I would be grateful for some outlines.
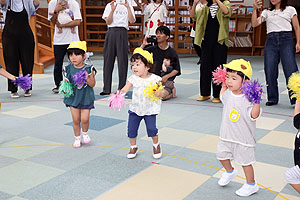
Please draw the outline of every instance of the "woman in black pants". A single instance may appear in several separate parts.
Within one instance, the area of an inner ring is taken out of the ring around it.
[[[34,62],[34,48],[35,46],[34,37],[31,29],[29,23],[30,16],[34,13],[40,4],[40,0],[0,0],[0,3],[3,11],[5,22],[4,29],[2,35],[3,55],[7,71],[13,75],[17,77],[19,76],[19,62],[21,65],[23,76],[28,74],[32,75],[33,68]],[[11,98],[19,98],[18,87],[13,84],[9,79],[8,81],[8,89],[11,93]],[[26,90],[24,96],[29,98],[31,95],[30,90]]]

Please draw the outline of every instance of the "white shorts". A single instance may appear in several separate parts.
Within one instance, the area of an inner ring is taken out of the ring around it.
[[[256,162],[255,157],[255,147],[249,147],[239,144],[231,142],[224,141],[220,140],[218,144],[217,149],[216,155],[218,160],[225,160],[229,159],[231,160],[235,160],[236,163],[243,166],[247,166],[252,164]]]
[[[287,183],[292,184],[300,184],[300,170],[298,165],[295,166],[287,170],[285,174],[285,178],[287,182]]]

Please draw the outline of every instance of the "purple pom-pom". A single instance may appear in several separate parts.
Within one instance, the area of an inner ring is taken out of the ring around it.
[[[246,97],[251,103],[258,104],[260,103],[262,99],[261,97],[264,91],[263,90],[263,86],[256,80],[252,81],[244,81],[244,82],[241,88],[242,89],[242,93],[245,94]]]
[[[22,89],[25,91],[29,90],[31,87],[32,83],[32,79],[30,75],[31,74],[27,74],[26,76],[21,77],[17,77],[16,80],[12,80],[13,83],[17,85]]]
[[[86,72],[83,68],[82,70],[76,73],[72,76],[74,82],[78,88],[79,89],[83,88],[82,87],[86,82],[87,77],[86,76]]]

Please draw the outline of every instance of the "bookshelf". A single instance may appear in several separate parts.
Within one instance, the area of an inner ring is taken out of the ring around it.
[[[242,7],[241,11],[234,14],[230,17],[230,22],[235,24],[230,32],[230,40],[232,45],[229,49],[228,54],[255,55],[263,55],[264,44],[266,38],[265,23],[257,28],[251,29],[251,14],[247,14],[248,7],[240,6],[238,8]],[[179,53],[193,53],[192,42],[190,34],[192,23],[189,13],[187,9],[187,5],[192,5],[193,0],[164,0],[169,6],[169,17],[167,18],[166,25],[171,29],[171,36],[168,43]],[[83,19],[82,26],[82,38],[87,41],[88,51],[96,51],[103,52],[104,43],[107,26],[102,17],[106,4],[112,1],[110,0],[103,0],[99,1],[91,0],[81,0],[82,15]],[[129,50],[132,52],[134,48],[140,46],[144,37],[144,17],[139,7],[135,6],[134,7],[136,18],[136,22],[129,25],[128,38],[129,36]]]
[[[251,55],[260,55],[260,56],[264,55],[264,46],[266,38],[266,25],[265,23],[255,28],[252,27],[251,22],[251,16],[254,8],[240,5],[236,6],[232,6],[233,10],[233,14],[230,18],[229,27],[229,49],[228,54]]]

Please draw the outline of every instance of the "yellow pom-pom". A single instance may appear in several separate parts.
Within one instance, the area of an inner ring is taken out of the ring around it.
[[[143,95],[148,98],[149,98],[150,102],[156,101],[155,102],[157,103],[160,98],[161,97],[156,97],[155,94],[156,91],[161,91],[165,88],[163,87],[161,82],[160,82],[156,84],[152,84],[152,83],[147,84],[147,89],[146,87],[143,91]]]
[[[298,72],[293,73],[289,78],[288,85],[289,90],[292,91],[292,96],[289,98],[293,99],[291,98],[296,98],[298,101],[300,98],[300,73]]]

